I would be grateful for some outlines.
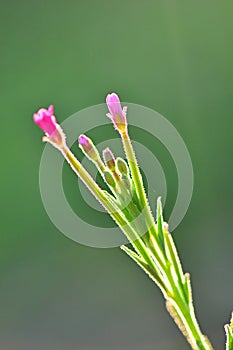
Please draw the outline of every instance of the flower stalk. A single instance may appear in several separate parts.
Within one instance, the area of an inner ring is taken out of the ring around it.
[[[202,334],[195,315],[189,274],[184,274],[172,236],[169,232],[168,225],[163,219],[161,198],[157,199],[157,214],[155,219],[152,214],[143,184],[135,153],[129,135],[126,115],[127,107],[122,108],[119,97],[114,93],[107,96],[106,101],[109,111],[107,115],[112,121],[121,138],[127,162],[120,158],[115,158],[110,149],[106,148],[103,152],[103,160],[91,139],[84,135],[79,136],[79,146],[83,152],[95,165],[109,188],[110,192],[103,190],[95,181],[67,146],[65,134],[56,121],[53,106],[38,111],[34,116],[34,121],[45,133],[43,140],[50,143],[60,151],[75,173],[117,224],[132,245],[133,250],[121,245],[121,249],[133,259],[159,287],[165,299],[167,309],[170,314],[186,338],[193,350],[213,350],[212,346],[206,336]],[[228,344],[232,343],[232,321],[230,326],[225,326],[228,337]],[[226,350],[231,350],[229,346]]]

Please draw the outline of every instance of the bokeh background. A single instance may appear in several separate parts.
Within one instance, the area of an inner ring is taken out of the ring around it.
[[[55,105],[57,118],[61,121],[77,111],[102,102],[108,92],[117,91],[124,100],[147,106],[158,111],[173,123],[185,141],[193,161],[195,184],[192,202],[184,220],[173,233],[186,271],[191,272],[196,309],[203,331],[209,335],[216,349],[224,350],[224,323],[228,322],[233,305],[232,205],[232,106],[233,51],[232,42],[233,26],[232,17],[233,1],[136,0],[116,1],[67,0],[13,1],[1,0],[0,22],[1,64],[0,85],[1,91],[1,183],[0,286],[0,348],[6,350],[93,350],[102,349],[142,350],[190,349],[165,310],[163,299],[158,289],[119,249],[96,249],[80,245],[68,239],[55,228],[47,216],[40,198],[38,172],[43,147],[40,130],[32,124],[31,115],[41,106]],[[169,189],[165,212],[171,210],[177,189],[174,172],[163,157],[163,148],[158,146],[158,157],[165,166]],[[75,203],[75,180],[69,169],[64,167],[65,186],[70,202],[82,213],[77,197]],[[144,141],[140,132],[131,135]]]

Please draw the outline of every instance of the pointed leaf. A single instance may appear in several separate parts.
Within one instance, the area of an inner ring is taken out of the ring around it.
[[[155,282],[162,292],[165,298],[167,298],[167,294],[163,282],[155,273],[147,263],[138,255],[126,246],[121,246],[120,248],[133,259],[154,282]]]
[[[158,233],[158,237],[160,244],[160,245],[164,252],[165,252],[164,242],[163,225],[163,219],[162,208],[161,197],[158,197],[157,202],[156,216],[157,224]]]

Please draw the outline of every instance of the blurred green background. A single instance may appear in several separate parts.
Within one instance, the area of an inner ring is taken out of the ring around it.
[[[193,161],[195,180],[193,198],[186,216],[174,234],[185,269],[191,273],[197,314],[204,332],[208,334],[216,349],[224,349],[224,323],[228,322],[233,305],[232,247],[233,243],[230,220],[232,216],[232,94],[233,90],[232,1],[192,1],[176,0],[114,1],[67,0],[14,1],[1,0],[0,23],[1,57],[1,139],[2,143],[1,182],[0,289],[0,348],[6,350],[71,350],[120,349],[125,350],[190,349],[166,312],[161,294],[149,279],[118,249],[95,249],[80,245],[68,239],[53,226],[44,209],[40,197],[38,175],[40,159],[44,146],[41,141],[42,132],[32,123],[31,116],[39,107],[54,104],[58,120],[61,121],[82,108],[104,102],[105,94],[114,91],[118,92],[123,100],[144,105],[156,110],[170,120],[185,140]],[[177,185],[167,167],[167,180],[170,187],[166,207],[171,209]],[[70,180],[65,186],[71,194],[75,181]],[[73,179],[71,172],[63,180]]]

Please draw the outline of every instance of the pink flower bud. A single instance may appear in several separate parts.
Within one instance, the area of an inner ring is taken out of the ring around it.
[[[106,115],[113,121],[116,129],[122,132],[125,132],[127,127],[126,114],[126,107],[125,107],[122,109],[121,105],[120,100],[117,94],[113,93],[112,94],[108,94],[106,98],[107,107],[108,107],[110,113]]]
[[[91,139],[86,136],[82,134],[82,135],[79,136],[78,141],[79,142],[79,146],[82,150],[86,156],[88,156],[89,159],[95,162],[99,162],[100,161],[100,157],[98,151],[93,143]]]
[[[53,105],[50,105],[47,111],[45,108],[41,108],[38,112],[33,115],[33,119],[36,124],[46,133],[48,137],[51,137],[54,132],[56,129],[56,119],[54,115],[53,116],[54,110],[54,109]]]
[[[43,141],[50,142],[54,146],[60,149],[62,149],[66,146],[65,141],[65,135],[63,131],[56,121],[56,117],[54,115],[54,109],[53,105],[49,105],[48,109],[42,108],[36,113],[33,115],[33,119],[36,124],[45,132],[46,136],[43,137]]]
[[[79,144],[82,146],[85,151],[86,152],[90,151],[92,147],[91,146],[90,140],[84,135],[80,135],[78,139]]]

